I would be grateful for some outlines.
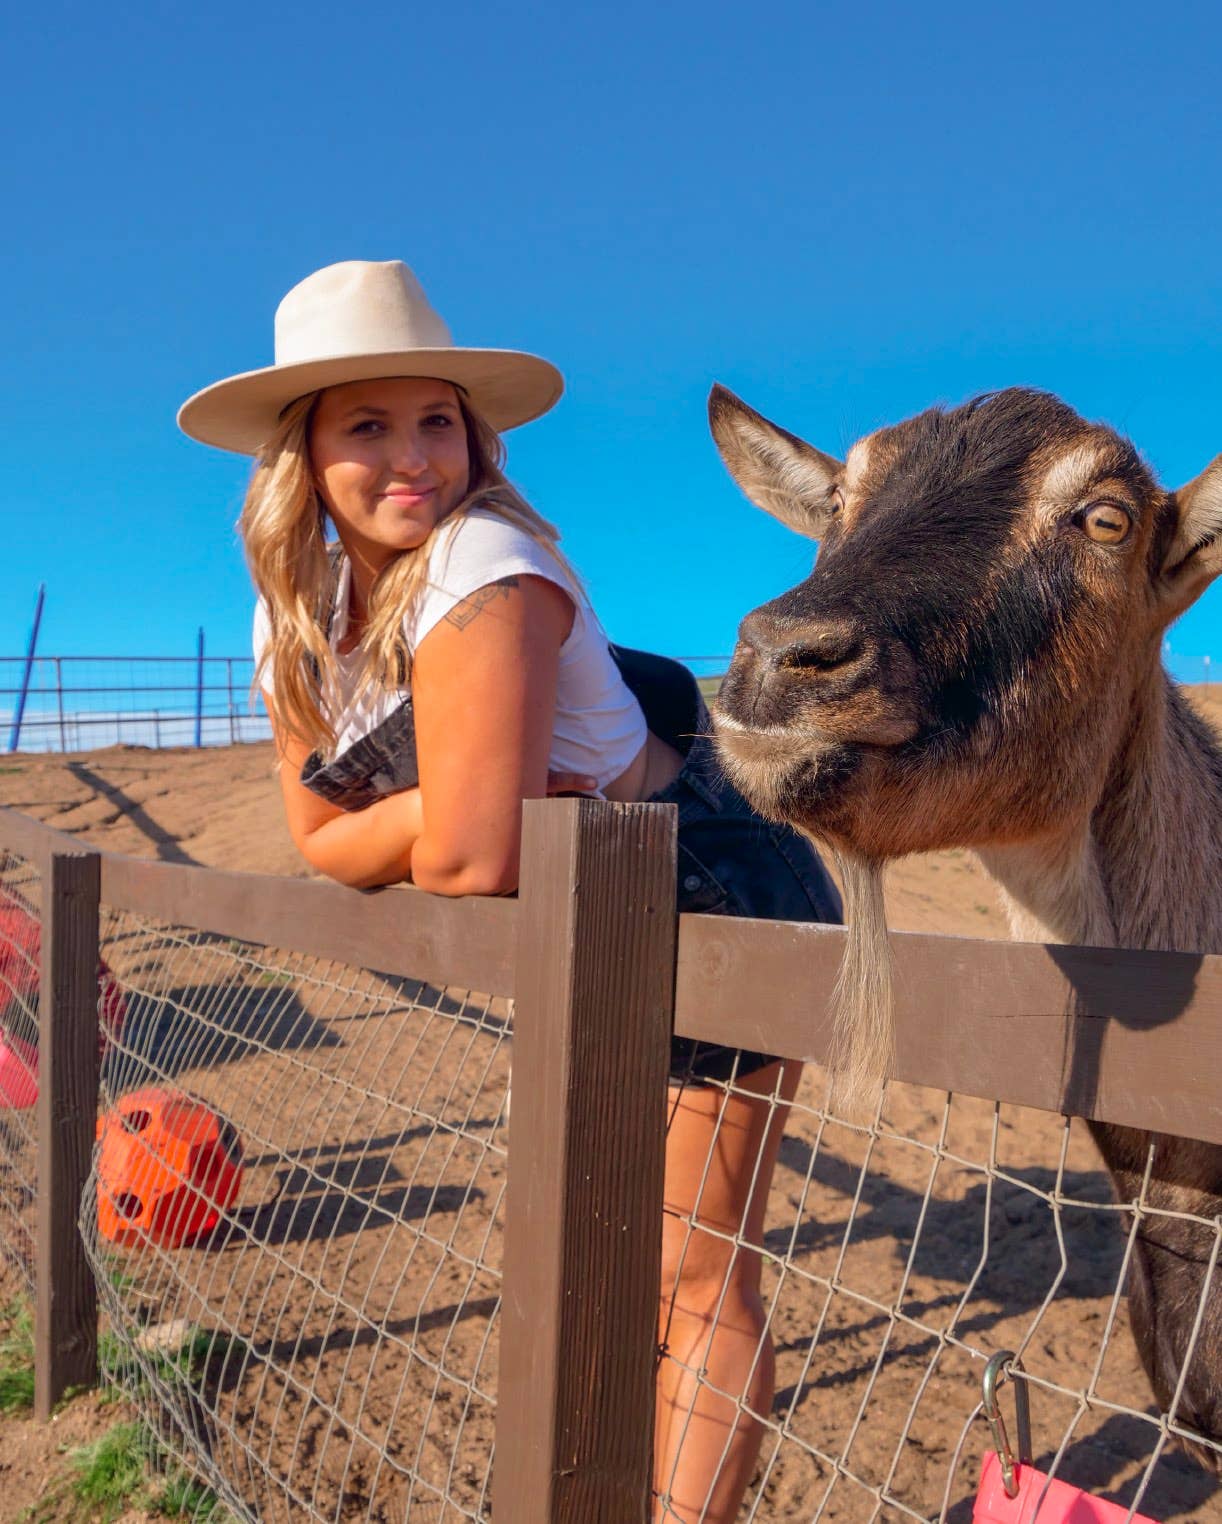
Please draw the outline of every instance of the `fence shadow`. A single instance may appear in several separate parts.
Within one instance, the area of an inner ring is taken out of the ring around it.
[[[203,866],[200,862],[182,849],[173,835],[157,824],[137,802],[133,800],[119,787],[110,783],[83,763],[70,760],[66,765],[68,771],[97,795],[115,806],[146,838],[154,847],[159,860],[190,866]]]
[[[158,995],[129,991],[121,1040],[108,1049],[103,1065],[103,1082],[112,1091],[174,1078],[185,1070],[232,1064],[257,1053],[340,1047],[343,1043],[327,1023],[317,1020],[305,1009],[298,995],[282,985],[238,985],[227,983],[180,986]]]
[[[484,1200],[485,1192],[472,1186],[409,1185],[387,1154],[371,1155],[365,1145],[356,1145],[355,1157],[334,1159],[325,1176],[291,1160],[279,1174],[276,1190],[269,1201],[243,1210],[216,1247],[230,1243],[238,1232],[262,1243],[279,1245],[346,1237],[367,1228],[416,1220],[435,1213],[457,1213],[466,1203]]]
[[[915,1274],[963,1285],[975,1274],[986,1220],[993,1245],[1005,1232],[1024,1231],[1022,1262],[1007,1267],[1001,1258],[982,1285],[981,1294],[998,1303],[997,1318],[1033,1309],[1043,1300],[1043,1290],[1061,1269],[1061,1254],[1055,1235],[1030,1233],[1044,1213],[1051,1223],[1051,1209],[1041,1197],[1061,1185],[1063,1222],[1067,1262],[1060,1293],[1076,1299],[1108,1295],[1114,1287],[1125,1247],[1117,1213],[1092,1210],[1113,1200],[1105,1171],[1056,1171],[1043,1166],[1006,1168],[1013,1181],[994,1179],[990,1217],[986,1219],[987,1180],[974,1181],[963,1195],[948,1200],[914,1190],[888,1176],[875,1201],[868,1187],[852,1227],[852,1242],[891,1241],[897,1261],[906,1260],[923,1206],[925,1215],[914,1263]],[[814,1160],[808,1143],[789,1134],[781,1142],[779,1163],[852,1201],[860,1176],[860,1167],[821,1147]],[[765,1236],[765,1248],[775,1254],[813,1252],[841,1241],[844,1223],[820,1223],[808,1212],[794,1235],[789,1229],[771,1229]]]
[[[975,1281],[973,1298],[954,1326],[959,1338],[983,1335],[1009,1318],[1035,1313],[1055,1281],[1059,1300],[1091,1300],[1112,1295],[1125,1257],[1122,1213],[1100,1209],[1114,1200],[1106,1171],[1006,1166],[1006,1179],[993,1179],[991,1203],[984,1177],[950,1200],[902,1185],[891,1175],[867,1182],[851,1223],[850,1248],[872,1242],[890,1245],[895,1263],[905,1265],[920,1226],[912,1273],[956,1287],[923,1297],[910,1286],[903,1302],[903,1312],[917,1320],[957,1306],[968,1283]],[[1136,1496],[1141,1473],[1133,1474],[1133,1457],[1150,1451],[1152,1430],[1138,1418],[1117,1414],[1067,1448],[1057,1472],[1064,1480],[1128,1507]],[[1216,1496],[1222,1484],[1173,1442],[1160,1458],[1138,1508],[1167,1521],[1192,1513]],[[862,1167],[822,1147],[815,1153],[803,1138],[785,1135],[778,1162],[797,1176],[852,1202],[858,1189]],[[801,1266],[802,1257],[838,1249],[847,1229],[843,1220],[821,1223],[807,1205],[798,1228],[771,1228],[764,1237],[768,1252]],[[778,1388],[772,1409],[778,1418],[790,1416],[820,1391],[851,1387],[872,1375],[876,1357],[872,1349],[843,1367],[806,1372],[801,1382]],[[820,1343],[855,1348],[864,1335],[885,1332],[893,1320],[884,1312],[861,1308],[849,1325],[823,1327]],[[891,1336],[892,1358],[929,1360],[941,1342],[936,1334],[901,1324]],[[1064,1256],[1051,1225],[1052,1209],[1043,1196],[1059,1190]],[[947,1524],[971,1524],[973,1502],[965,1498],[947,1511]],[[809,1342],[804,1337],[777,1342],[778,1353],[805,1352]],[[1005,1253],[1006,1234],[1021,1238],[1021,1254]],[[1045,1470],[1051,1465],[1052,1452],[1035,1458]],[[989,1255],[980,1267],[987,1228]]]

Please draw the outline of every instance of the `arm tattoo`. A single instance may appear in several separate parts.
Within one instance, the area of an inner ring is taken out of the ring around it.
[[[485,607],[496,599],[508,597],[509,591],[519,586],[519,579],[515,576],[507,576],[487,585],[460,601],[443,616],[446,622],[461,630],[471,623]]]

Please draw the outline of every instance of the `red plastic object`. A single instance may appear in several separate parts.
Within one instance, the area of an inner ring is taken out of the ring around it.
[[[37,1098],[38,1053],[37,1031],[30,1014],[37,1011],[40,987],[41,929],[39,921],[24,908],[11,902],[0,906],[0,1108],[20,1109],[32,1106]],[[109,1038],[119,1034],[126,1011],[123,993],[105,964],[99,960],[99,1054],[104,1053]]]
[[[99,1230],[103,1238],[122,1246],[151,1244],[179,1248],[211,1230],[237,1199],[243,1174],[241,1144],[233,1127],[207,1104],[181,1091],[150,1086],[125,1095],[97,1124],[99,1151],[97,1167]]]
[[[1016,1497],[1007,1496],[1003,1483],[1001,1466],[996,1453],[990,1451],[985,1454],[973,1516],[973,1524],[1123,1524],[1129,1517],[1126,1507],[1090,1495],[1058,1478],[1048,1479],[1045,1473],[1030,1465],[1019,1463],[1015,1465]],[[1131,1524],[1159,1524],[1147,1515],[1133,1514]]]

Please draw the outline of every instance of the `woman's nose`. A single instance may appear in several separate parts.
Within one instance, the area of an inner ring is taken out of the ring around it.
[[[394,468],[411,475],[418,475],[428,467],[428,455],[420,438],[414,433],[397,434],[392,440],[391,461]]]

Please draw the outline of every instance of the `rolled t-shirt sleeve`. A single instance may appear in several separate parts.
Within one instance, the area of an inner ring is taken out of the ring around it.
[[[581,612],[581,602],[556,558],[523,530],[485,509],[472,509],[450,529],[443,528],[430,552],[425,587],[404,626],[409,646],[413,651],[431,630],[460,602],[482,588],[511,576],[536,575],[562,588]]]

